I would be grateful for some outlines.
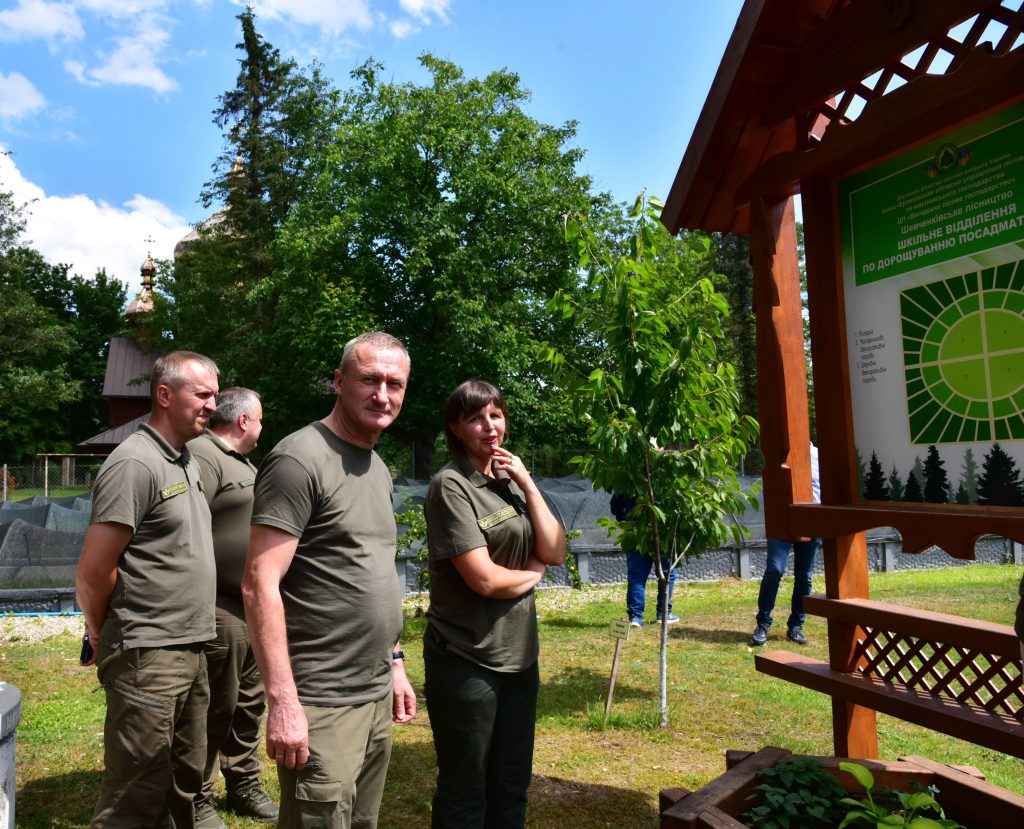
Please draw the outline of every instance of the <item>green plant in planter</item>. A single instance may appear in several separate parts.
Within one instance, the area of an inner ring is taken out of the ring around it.
[[[845,813],[839,802],[846,793],[834,776],[812,759],[797,759],[760,770],[756,776],[765,782],[755,788],[760,794],[760,802],[743,815],[743,821],[756,829],[816,829],[835,826]]]
[[[884,787],[875,788],[873,774],[860,763],[840,762],[840,769],[850,774],[865,790],[865,800],[848,797],[841,798],[840,803],[852,807],[846,814],[839,826],[840,829],[849,825],[862,823],[881,829],[892,827],[904,827],[908,829],[963,829],[962,824],[946,818],[943,809],[934,797],[938,790],[933,787],[928,789],[918,786],[917,790],[910,793]],[[922,812],[933,813],[935,817],[924,816]]]

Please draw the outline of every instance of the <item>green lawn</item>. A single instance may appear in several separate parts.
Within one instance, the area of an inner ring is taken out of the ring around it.
[[[530,827],[643,827],[656,825],[657,791],[666,786],[698,787],[724,771],[724,750],[782,746],[802,753],[831,754],[831,722],[828,698],[756,673],[747,640],[753,626],[758,583],[730,580],[678,587],[674,609],[683,620],[671,628],[669,662],[670,728],[657,728],[657,633],[653,625],[624,643],[611,726],[601,727],[614,644],[607,624],[624,616],[624,587],[541,592],[542,681],[529,821]],[[77,666],[78,640],[66,635],[33,644],[15,644],[0,651],[0,678],[22,688],[24,699],[17,751],[17,825],[26,828],[87,826],[101,771],[103,695],[95,692],[95,673]],[[1022,567],[976,565],[968,567],[872,576],[873,597],[906,605],[1011,624]],[[434,763],[427,712],[423,708],[413,724],[395,729],[395,749],[380,822],[382,829],[428,827]],[[1024,762],[882,716],[878,717],[882,757],[919,753],[943,762],[976,765],[994,783],[1024,794]],[[421,644],[424,600],[409,599],[403,642],[414,686],[422,688]],[[810,653],[825,659],[825,623],[812,617],[807,626]],[[768,647],[793,647],[779,636],[778,624]],[[268,762],[267,788],[276,794],[276,778]],[[258,824],[228,817],[229,827],[253,827]],[[780,606],[788,597],[791,579],[780,590]]]

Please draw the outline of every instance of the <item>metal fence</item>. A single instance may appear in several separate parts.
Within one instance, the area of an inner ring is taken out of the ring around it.
[[[106,455],[86,454],[44,454],[37,456],[31,464],[13,465],[3,464],[0,473],[0,502],[28,499],[36,495],[51,497],[79,494],[89,490]]]

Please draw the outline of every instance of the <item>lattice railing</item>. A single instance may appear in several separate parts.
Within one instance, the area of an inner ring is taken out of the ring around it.
[[[880,628],[864,627],[864,638],[859,639],[856,651],[858,670],[863,673],[956,702],[973,705],[995,713],[1024,719],[1024,694],[1020,659],[967,647],[950,645]]]
[[[1024,2],[1020,0],[1003,0],[924,43],[918,44],[900,57],[796,117],[801,150],[819,142],[833,122],[855,120],[865,105],[926,74],[941,75],[955,71],[976,48],[991,44],[994,55],[1003,55],[1024,45]]]

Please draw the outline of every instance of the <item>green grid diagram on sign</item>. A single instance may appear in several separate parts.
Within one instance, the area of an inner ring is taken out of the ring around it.
[[[899,293],[909,424],[912,443],[921,445],[1024,440],[1024,260],[1020,260],[907,289]]]

